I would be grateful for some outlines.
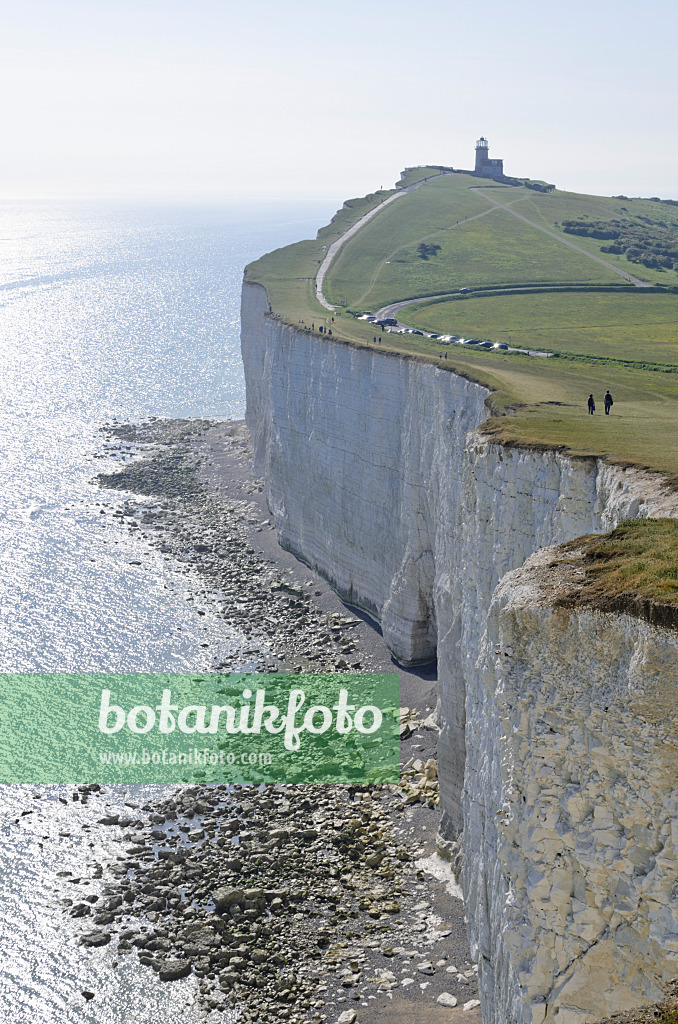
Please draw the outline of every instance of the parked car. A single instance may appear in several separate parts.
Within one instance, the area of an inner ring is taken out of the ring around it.
[[[486,341],[487,342],[483,342],[479,343],[478,347],[481,348],[489,350],[489,349],[493,349],[494,347],[493,343]]]
[[[464,294],[469,292],[471,290],[467,287],[463,287],[459,289],[460,293]]]
[[[409,332],[415,335],[422,336],[424,332],[423,332],[419,330],[414,329]]]
[[[495,343],[494,347],[495,349],[504,350],[508,350],[509,346],[507,344],[503,343]]]
[[[475,339],[469,338],[471,339],[465,339],[464,344],[469,345],[477,345],[480,343]]]

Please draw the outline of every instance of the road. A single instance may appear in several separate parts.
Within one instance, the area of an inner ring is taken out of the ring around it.
[[[330,304],[326,299],[323,292],[324,278],[329,267],[336,254],[343,244],[356,234],[361,228],[379,212],[402,196],[419,188],[426,181],[430,181],[442,177],[451,172],[442,172],[400,189],[378,206],[369,211],[330,246],[316,276],[316,296],[321,305],[328,310],[333,311],[336,307]]]

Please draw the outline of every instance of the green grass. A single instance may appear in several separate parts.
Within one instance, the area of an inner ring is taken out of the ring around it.
[[[404,310],[400,315],[404,321],[425,330],[510,343],[520,347],[645,362],[678,364],[678,294],[635,291],[631,292],[578,292],[500,295],[445,302]]]
[[[584,578],[577,580],[569,590],[559,593],[556,604],[566,607],[592,607],[608,612],[623,612],[644,618],[653,623],[671,628],[678,626],[678,519],[637,519],[623,522],[609,534],[584,537],[565,545],[565,560],[571,552],[583,555]],[[650,713],[663,717],[664,713],[654,696]],[[667,706],[666,713],[672,714],[676,708]]]
[[[678,519],[642,519],[623,522],[609,535],[588,537],[583,544],[586,566],[586,583],[583,592],[591,599],[641,595],[657,603],[678,604]]]
[[[650,225],[667,224],[678,236],[678,207],[645,199],[617,199],[610,197],[593,196],[561,191],[546,194],[530,192],[520,210],[525,216],[546,228],[559,231],[563,220],[589,219],[593,221],[632,220],[643,220]],[[611,244],[605,241],[562,233],[563,236],[623,270],[649,282],[670,286],[678,285],[678,274],[674,271],[658,271],[628,261],[624,256],[601,252],[601,246]]]
[[[505,414],[486,421],[485,430],[501,441],[533,447],[555,447],[581,455],[601,455],[612,461],[657,469],[671,476],[678,474],[678,374],[661,374],[618,366],[600,366],[552,359],[544,360],[522,356],[498,356],[493,353],[479,353],[464,360],[465,372],[494,388],[493,407]],[[604,416],[602,398],[609,387],[615,402],[611,416]],[[594,416],[587,415],[586,400],[592,391],[598,408]],[[453,364],[462,370],[462,357],[457,357]]]
[[[269,301],[275,311],[283,313],[289,323],[327,313],[315,298],[315,277],[324,255],[320,241],[304,240],[284,248],[272,251],[246,267],[245,278],[247,282],[263,284],[266,288]]]
[[[401,173],[401,177],[398,184],[405,187],[439,174],[444,170],[450,170],[441,166],[431,166],[421,166],[408,168]]]
[[[326,278],[325,294],[331,302],[345,302],[350,307],[375,308],[404,298],[430,295],[476,286],[565,283],[618,284],[623,280],[609,269],[494,206],[473,189],[481,188],[531,218],[536,200],[538,221],[544,221],[538,205],[551,197],[516,188],[498,186],[468,175],[456,174],[433,180],[389,207],[342,247]],[[416,252],[420,242],[434,243],[442,247],[438,255],[423,261]],[[645,278],[644,269],[628,263],[625,270]],[[578,244],[583,240],[563,234],[563,238]],[[543,225],[554,231],[555,224]]]

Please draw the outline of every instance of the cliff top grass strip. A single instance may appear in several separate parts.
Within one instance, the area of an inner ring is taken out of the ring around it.
[[[400,179],[398,183],[398,187],[407,187],[443,172],[449,172],[455,169],[451,167],[442,165],[427,165],[407,168],[402,171]]]
[[[562,605],[594,607],[604,611],[625,612],[658,625],[678,630],[678,519],[637,519],[623,522],[612,532],[604,536],[594,535],[576,540],[565,546],[565,550],[577,550],[583,553],[585,575],[584,582],[557,602]]]

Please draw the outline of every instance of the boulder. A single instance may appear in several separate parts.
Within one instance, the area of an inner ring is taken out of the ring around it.
[[[186,977],[191,973],[192,967],[190,961],[180,960],[173,960],[164,963],[159,972],[159,979],[162,981],[171,981]]]

